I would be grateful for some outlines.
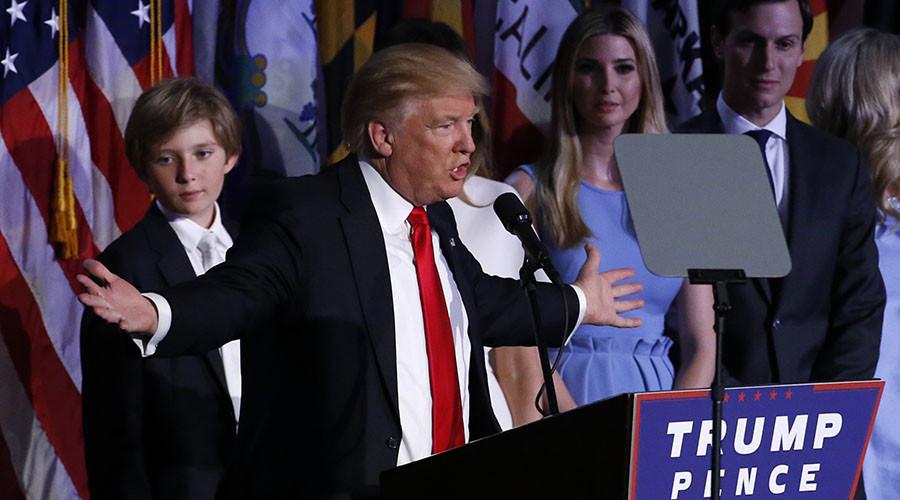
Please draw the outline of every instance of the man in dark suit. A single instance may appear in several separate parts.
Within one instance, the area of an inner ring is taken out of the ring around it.
[[[729,287],[732,308],[727,317],[723,357],[728,376],[727,385],[829,381],[872,378],[878,357],[885,293],[878,267],[873,235],[876,217],[873,194],[864,161],[859,151],[851,145],[798,121],[785,110],[784,99],[803,60],[806,39],[813,23],[807,0],[727,0],[720,2],[712,33],[715,54],[723,66],[723,88],[715,107],[680,126],[682,132],[744,133],[756,139],[762,148],[791,257],[793,270],[783,279],[753,279],[751,283]]]
[[[144,353],[165,355],[204,351],[241,336],[261,321],[276,319],[284,326],[283,349],[291,352],[293,372],[281,387],[282,403],[252,422],[242,419],[243,451],[228,491],[238,497],[356,497],[377,494],[379,472],[499,431],[490,406],[482,346],[533,344],[529,304],[517,281],[486,276],[458,236],[451,210],[444,200],[459,195],[474,148],[470,127],[488,86],[471,64],[438,47],[409,44],[377,52],[357,74],[348,91],[342,116],[345,140],[355,155],[315,176],[287,180],[263,193],[273,208],[249,218],[226,263],[194,281],[143,299],[130,285],[92,261],[85,264],[90,273],[105,283],[101,287],[82,275],[79,280],[88,290],[78,297],[106,320],[143,335],[154,333]],[[642,301],[620,299],[640,290],[640,284],[615,284],[634,273],[626,269],[597,274],[599,254],[593,247],[574,287],[542,284],[538,287],[542,316],[539,334],[550,344],[558,345],[578,321],[628,327],[639,323],[618,314],[641,306]],[[425,499],[441,492],[422,492]]]
[[[142,359],[132,339],[89,312],[83,318],[81,342],[85,444],[90,491],[94,499],[214,498],[234,453],[241,394],[240,345],[235,343],[193,355]],[[233,167],[240,151],[239,124],[226,99],[213,88],[194,79],[165,80],[144,93],[136,103],[125,132],[126,149],[131,164],[156,197],[143,219],[109,246],[98,258],[111,270],[142,289],[158,290],[191,280],[222,258],[234,232],[226,229],[216,203],[226,173]]]

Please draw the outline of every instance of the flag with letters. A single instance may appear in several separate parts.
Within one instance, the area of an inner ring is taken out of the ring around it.
[[[699,26],[699,9],[697,0],[623,0],[623,6],[632,12],[645,26],[653,44],[659,70],[667,116],[671,125],[683,122],[701,112],[700,102],[704,92],[703,71],[701,48],[701,34]]]
[[[126,160],[122,133],[131,109],[140,92],[162,77],[193,74],[189,0],[92,0],[85,2],[38,0],[3,0],[0,4],[0,274],[0,499],[59,499],[88,498],[81,423],[79,328],[82,310],[74,295],[81,290],[75,279],[84,258],[92,257],[143,216],[151,198]]]
[[[533,0],[500,0],[497,6],[494,43],[494,71],[492,117],[496,170],[499,175],[505,175],[520,164],[533,162],[539,157],[546,132],[550,124],[550,90],[552,82],[552,66],[562,36],[569,24],[585,6],[578,0],[552,2]]]

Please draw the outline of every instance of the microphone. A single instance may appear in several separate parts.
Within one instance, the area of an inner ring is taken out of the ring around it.
[[[550,260],[547,250],[534,231],[530,214],[516,194],[508,192],[497,197],[493,205],[494,210],[505,229],[517,237],[522,244],[527,258],[542,268],[553,283],[562,284],[561,278]]]

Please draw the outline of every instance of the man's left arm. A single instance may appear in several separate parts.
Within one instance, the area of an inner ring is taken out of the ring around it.
[[[874,237],[877,215],[871,184],[866,163],[858,152],[856,160],[852,191],[844,217],[831,296],[832,305],[827,338],[813,366],[812,381],[827,381],[867,379],[873,377],[878,359],[885,302],[885,291],[878,265],[878,255]]]
[[[634,276],[633,270],[623,268],[598,273],[601,252],[589,244],[585,249],[587,258],[574,284],[582,292],[580,297],[572,285],[556,285],[548,283],[537,283],[537,299],[540,309],[541,322],[539,329],[543,342],[549,346],[560,346],[577,325],[580,319],[583,323],[627,328],[640,326],[640,319],[623,317],[620,313],[643,307],[643,301],[633,296],[643,289],[640,283],[620,283]],[[534,345],[530,304],[518,281],[484,274],[477,262],[466,249],[466,256],[474,264],[470,267],[478,271],[472,275],[482,332],[482,338],[486,346]],[[581,318],[582,307],[586,308]]]

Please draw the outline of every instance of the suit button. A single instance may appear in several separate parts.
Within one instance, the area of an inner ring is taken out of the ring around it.
[[[392,436],[386,440],[386,444],[388,448],[393,449],[398,449],[400,445],[400,439],[396,437]]]
[[[772,321],[771,325],[773,329],[778,329],[781,325],[781,321],[778,319],[776,319]]]

